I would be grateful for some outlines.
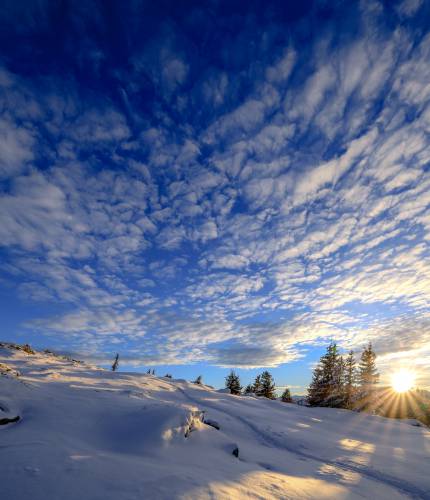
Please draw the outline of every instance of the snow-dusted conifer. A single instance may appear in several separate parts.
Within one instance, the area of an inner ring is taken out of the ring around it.
[[[308,394],[307,401],[310,406],[319,406],[323,400],[324,395],[323,394],[323,370],[320,362],[313,370],[312,380],[309,386],[308,390]]]
[[[226,380],[225,384],[226,388],[230,389],[230,393],[233,394],[237,395],[241,394],[242,386],[241,388],[240,381],[239,377],[232,369],[230,373],[226,378]]]
[[[354,404],[354,400],[356,396],[356,363],[354,353],[351,349],[345,361],[344,376],[344,407],[349,409],[353,408]]]
[[[244,392],[246,394],[253,394],[254,392],[254,388],[253,384],[248,384],[245,389]]]
[[[327,348],[326,353],[321,357],[319,362],[314,371],[312,380],[308,390],[308,403],[312,406],[342,407],[344,398],[343,391],[343,382],[344,364],[343,359],[339,354],[336,343],[332,342]]]
[[[261,396],[263,396],[270,399],[276,399],[275,390],[275,384],[274,380],[272,376],[268,371],[264,371],[261,376]]]
[[[262,384],[261,375],[257,375],[254,382],[253,387],[253,391],[251,391],[257,395],[257,396],[261,396],[262,394]]]
[[[362,353],[359,365],[359,382],[362,387],[370,386],[374,386],[379,380],[379,375],[376,366],[376,355],[372,348],[372,344],[370,342],[367,347],[365,347]]]
[[[368,409],[373,406],[374,393],[375,393],[376,386],[379,380],[379,374],[376,367],[376,355],[370,342],[363,350],[360,360],[358,374],[360,407],[364,409]]]

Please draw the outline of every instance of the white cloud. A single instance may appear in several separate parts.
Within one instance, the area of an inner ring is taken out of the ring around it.
[[[165,84],[170,91],[175,90],[177,86],[182,84],[186,79],[188,72],[188,67],[180,58],[176,57],[172,57],[164,62],[162,70],[162,77]]]
[[[247,266],[249,262],[247,258],[243,256],[239,255],[226,255],[220,257],[213,261],[212,267],[216,269],[224,268],[231,269],[239,269],[243,268]]]
[[[279,59],[276,63],[266,69],[266,78],[268,82],[279,84],[284,83],[288,80],[295,64],[297,55],[293,49],[287,49],[284,53]]]
[[[224,103],[225,98],[228,87],[229,80],[228,75],[224,72],[215,75],[210,78],[203,83],[203,93],[205,100],[210,102],[217,106],[218,106]]]
[[[212,143],[219,138],[225,138],[232,134],[236,135],[242,133],[248,133],[260,126],[264,120],[266,108],[265,104],[259,100],[255,99],[250,99],[229,114],[224,116],[212,125],[207,131],[205,135],[205,142]]]
[[[0,118],[0,179],[8,178],[19,174],[25,170],[30,162],[34,159],[35,137],[34,133],[24,126],[18,126],[12,120],[4,118]]]
[[[94,110],[91,110],[78,117],[70,126],[69,134],[71,138],[84,144],[89,142],[93,143],[114,142],[126,140],[131,135],[125,119],[123,115],[113,110],[106,110],[102,112]]]
[[[410,17],[416,14],[417,11],[419,10],[423,3],[423,0],[404,0],[399,4],[397,9],[400,15],[407,17]]]

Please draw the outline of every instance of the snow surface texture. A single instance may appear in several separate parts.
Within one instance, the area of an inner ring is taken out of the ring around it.
[[[319,499],[368,498],[377,499],[430,498],[430,431],[404,422],[343,410],[312,408],[255,398],[234,396],[182,381],[141,374],[108,371],[48,354],[37,353],[33,355],[3,346],[0,351],[0,418],[22,417],[19,421],[0,426],[0,498],[15,500],[79,499],[104,500],[155,499],[312,498]],[[205,424],[204,420],[215,422],[221,429]],[[232,453],[239,449],[238,458]]]

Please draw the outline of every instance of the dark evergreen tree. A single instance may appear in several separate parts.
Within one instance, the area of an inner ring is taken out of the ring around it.
[[[282,394],[281,399],[284,402],[288,403],[292,403],[293,402],[289,388],[285,388],[285,389]]]
[[[246,394],[253,394],[254,392],[254,388],[253,384],[248,384],[245,389],[244,392]]]
[[[321,357],[319,362],[314,371],[312,380],[308,390],[308,402],[310,406],[319,406],[342,407],[344,398],[343,389],[343,383],[344,363],[342,358],[339,354],[336,343],[332,342],[327,348],[326,353]]]
[[[113,364],[112,367],[112,371],[116,371],[118,367],[119,363],[119,354],[117,353]]]
[[[268,371],[264,371],[261,375],[261,396],[271,399],[276,399],[275,388],[275,384],[274,380],[272,376]]]
[[[337,360],[334,366],[333,391],[330,400],[330,406],[332,407],[343,408],[345,404],[345,389],[344,385],[345,371],[345,361],[342,355],[338,355]]]
[[[364,348],[361,357],[359,365],[359,380],[360,386],[373,386],[378,383],[379,379],[379,375],[376,366],[376,355],[372,348],[372,344],[370,342],[367,347]]]
[[[226,388],[230,389],[230,394],[240,395],[241,393],[242,388],[240,384],[240,380],[238,375],[237,375],[232,369],[230,373],[226,378],[226,383],[225,381]]]
[[[202,375],[199,375],[193,383],[194,383],[198,385],[202,385],[203,381],[202,383]]]
[[[360,361],[358,373],[359,389],[359,405],[361,409],[370,409],[374,407],[374,397],[377,384],[379,380],[379,374],[376,367],[376,355],[370,342],[363,350]]]
[[[254,382],[253,387],[253,391],[251,391],[257,395],[257,396],[261,396],[262,394],[262,384],[261,375],[257,375]]]
[[[320,361],[317,366],[314,368],[311,382],[308,389],[308,394],[307,401],[310,406],[319,406],[322,402],[324,398],[323,383],[323,370]]]
[[[351,410],[354,406],[354,402],[356,395],[356,363],[353,351],[351,350],[348,355],[345,361],[344,376],[344,381],[343,385],[344,391],[344,407]]]

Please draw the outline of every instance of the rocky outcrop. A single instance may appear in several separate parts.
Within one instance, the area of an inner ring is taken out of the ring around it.
[[[20,420],[20,416],[14,416],[16,417],[8,418],[0,418],[0,425],[6,425],[6,424],[18,422]]]

